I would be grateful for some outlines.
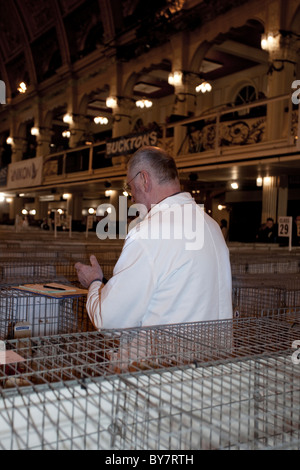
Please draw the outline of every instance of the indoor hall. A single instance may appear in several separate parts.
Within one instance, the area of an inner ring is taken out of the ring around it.
[[[299,358],[300,260],[299,67],[300,1],[222,1],[162,0],[154,3],[122,0],[58,0],[52,1],[0,0],[0,229],[0,449],[67,449],[195,451],[205,449],[299,449]],[[174,157],[179,173],[181,192],[188,192],[209,217],[223,227],[229,253],[232,281],[232,319],[97,331],[87,313],[87,290],[80,284],[75,267],[78,262],[89,264],[91,254],[96,256],[109,286],[134,214],[131,194],[127,189],[127,166],[134,152],[145,145],[164,148]],[[110,228],[106,237],[99,238],[97,228],[105,219]],[[38,290],[41,285],[51,291]]]

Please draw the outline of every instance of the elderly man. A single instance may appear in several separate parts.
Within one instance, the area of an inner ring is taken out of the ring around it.
[[[143,147],[134,154],[129,161],[127,177],[128,185],[134,202],[144,206],[144,219],[128,232],[120,257],[115,266],[112,278],[105,285],[103,281],[103,272],[95,257],[91,256],[91,267],[79,263],[75,265],[80,283],[88,289],[87,310],[91,320],[96,328],[122,328],[219,319],[232,318],[231,282],[231,272],[228,249],[219,226],[194,200],[189,193],[181,192],[177,169],[174,159],[161,149],[156,147]]]

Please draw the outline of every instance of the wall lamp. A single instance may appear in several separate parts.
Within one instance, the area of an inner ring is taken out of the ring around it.
[[[31,128],[31,135],[35,136],[39,136],[41,134],[45,132],[43,131],[52,131],[52,128],[40,126],[39,127],[35,126]]]
[[[152,107],[153,103],[152,101],[144,98],[145,99],[137,100],[136,102],[136,106],[140,108],[148,108]]]
[[[106,100],[106,106],[109,108],[116,109],[120,104],[121,100],[127,101],[125,100],[135,103],[136,106],[142,108],[148,108],[152,106],[152,101],[144,98],[144,99],[139,100],[135,101],[133,98],[127,97],[113,96],[109,96]]]
[[[97,124],[103,125],[107,125],[109,121],[108,122],[108,118],[104,116],[98,116],[94,117],[94,123]]]
[[[25,82],[24,81],[20,83],[17,89],[20,92],[18,93],[24,94],[27,90],[27,86]]]
[[[200,84],[195,87],[196,92],[200,92],[204,93],[209,92],[212,90],[212,86],[209,82],[204,79],[203,74],[195,72],[187,71],[183,71],[177,70],[169,74],[168,79],[168,83],[171,85],[175,86],[179,86],[183,84],[185,75],[186,76],[194,76],[200,79],[201,80]]]
[[[6,143],[9,145],[13,145],[15,142],[20,141],[26,142],[27,140],[26,138],[20,137],[15,137],[9,136],[8,138],[7,136]]]

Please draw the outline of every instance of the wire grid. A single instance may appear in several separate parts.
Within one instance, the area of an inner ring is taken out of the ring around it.
[[[35,258],[24,257],[24,259],[16,258],[0,258],[0,286],[6,286],[43,281],[57,280],[74,282],[78,279],[75,267],[75,261],[70,254],[66,253],[58,258],[42,258],[42,261]],[[113,273],[113,269],[116,262],[116,254],[111,254],[107,256],[98,257],[100,263],[105,277],[110,278]],[[83,255],[75,257],[86,264],[90,264],[89,255],[81,254]]]
[[[234,316],[238,316],[259,315],[262,309],[267,309],[285,307],[295,307],[300,306],[300,274],[287,274],[254,274],[234,275],[232,281],[232,295]]]
[[[281,310],[263,317],[123,330],[114,330],[7,342],[7,348],[21,355],[25,361],[2,366],[0,378],[0,449],[134,449],[138,450],[237,449],[298,449],[300,441],[300,366],[293,358],[292,343],[299,338],[300,328],[287,311]]]
[[[14,338],[18,334],[27,334],[31,336],[44,336],[82,331],[88,331],[93,329],[91,324],[87,316],[85,307],[86,301],[86,296],[59,299],[39,295],[7,288],[2,288],[0,291],[0,339]]]
[[[233,275],[244,274],[258,274],[263,273],[267,274],[286,273],[293,274],[300,273],[300,252],[296,252],[289,254],[276,251],[275,252],[265,251],[258,253],[254,251],[249,251],[245,253],[234,252],[230,252],[231,267]]]

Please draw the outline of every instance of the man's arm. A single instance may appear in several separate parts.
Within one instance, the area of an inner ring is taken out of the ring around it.
[[[155,283],[154,271],[151,259],[145,247],[145,243],[142,243],[138,240],[132,240],[128,239],[125,244],[119,259],[115,267],[113,276],[104,287],[100,280],[104,275],[95,266],[88,270],[77,265],[77,272],[79,270],[79,276],[86,282],[91,282],[88,294],[86,307],[90,318],[92,322],[97,329],[104,328],[122,328],[133,327],[141,325],[143,318],[146,313],[152,296]],[[99,281],[95,281],[98,275]]]

